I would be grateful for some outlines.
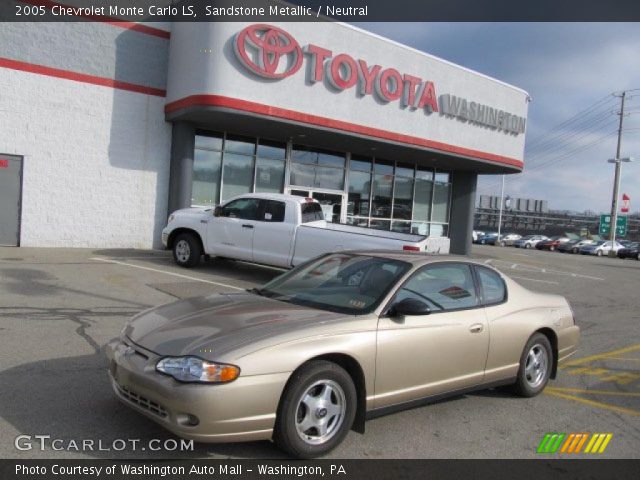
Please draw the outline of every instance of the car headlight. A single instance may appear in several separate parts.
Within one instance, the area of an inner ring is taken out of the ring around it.
[[[159,360],[156,366],[156,370],[161,373],[171,376],[177,380],[185,382],[223,383],[233,381],[239,376],[240,370],[237,366],[206,361],[197,357],[189,356],[185,357],[166,357]]]

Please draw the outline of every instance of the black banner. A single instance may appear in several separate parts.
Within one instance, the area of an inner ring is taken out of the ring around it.
[[[430,22],[453,21],[457,22],[482,21],[495,22],[518,21],[551,22],[627,22],[640,20],[640,2],[632,0],[539,0],[530,2],[507,0],[399,0],[389,1],[367,0],[294,0],[287,2],[272,0],[0,0],[0,21],[77,21],[82,19],[116,21],[154,22],[231,21],[320,21],[333,20],[349,22],[388,22],[423,21]]]
[[[127,479],[150,480],[169,478],[200,480],[216,478],[222,479],[255,480],[276,477],[280,479],[299,479],[328,478],[350,480],[418,479],[423,480],[500,480],[504,479],[533,480],[576,479],[619,480],[636,479],[640,470],[640,460],[599,460],[593,459],[559,460],[542,459],[538,460],[317,460],[313,461],[233,460],[216,461],[212,460],[139,461],[133,460],[0,460],[0,478],[4,480],[17,479],[30,480],[69,479],[79,480],[100,479],[123,480]]]

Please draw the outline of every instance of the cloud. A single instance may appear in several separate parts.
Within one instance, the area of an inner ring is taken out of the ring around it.
[[[575,131],[568,130],[561,136],[565,141],[548,143],[546,148],[529,148],[533,140],[547,139],[556,132],[555,126],[610,94],[625,89],[640,88],[640,63],[637,59],[640,51],[640,25],[635,23],[425,23],[389,23],[356,24],[361,27],[405,44],[515,85],[528,91],[533,99],[529,112],[524,174],[507,176],[507,186],[511,195],[549,200],[551,209],[584,211],[588,209],[605,212],[610,209],[614,167],[605,161],[616,156],[616,136],[610,136],[584,150],[577,149],[615,130],[619,100],[613,97],[604,103],[593,120]],[[629,194],[636,205],[640,205],[640,90],[628,102],[628,111],[634,112],[626,118],[621,155],[639,157],[636,163],[623,165],[621,191]],[[481,178],[479,188],[483,194],[500,194],[500,177]],[[550,163],[544,167],[535,167],[543,163]]]

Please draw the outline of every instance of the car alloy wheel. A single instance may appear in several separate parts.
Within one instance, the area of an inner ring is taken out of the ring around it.
[[[301,458],[314,458],[325,454],[340,444],[352,426],[357,411],[357,392],[353,380],[347,371],[337,364],[324,360],[315,360],[307,363],[293,373],[282,396],[278,409],[273,439],[277,446],[291,455]]]
[[[638,261],[640,261],[640,253],[638,253],[636,258],[637,258]]]
[[[533,388],[537,388],[545,379],[547,375],[548,365],[548,356],[545,348],[539,344],[535,344],[528,352],[525,367],[525,378],[528,384]]]
[[[598,250],[596,253],[597,256],[600,257],[604,254],[603,253],[602,250]]]
[[[305,442],[311,445],[323,444],[332,438],[339,430],[345,416],[346,403],[344,391],[339,384],[331,380],[323,379],[314,383],[309,387],[298,401],[298,405],[296,413],[296,427],[299,437]]]
[[[554,246],[550,246],[550,251],[554,251],[555,249],[555,247]]]
[[[531,248],[531,244],[527,243],[524,245],[525,249],[527,249]]]
[[[519,368],[516,380],[513,386],[516,393],[521,396],[526,397],[532,397],[542,392],[549,380],[553,366],[554,361],[553,352],[549,339],[543,334],[538,332],[533,334],[525,345],[521,356]]]

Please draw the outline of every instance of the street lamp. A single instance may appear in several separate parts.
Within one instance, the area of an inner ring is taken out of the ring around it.
[[[616,239],[616,233],[618,210],[618,200],[621,171],[621,163],[628,163],[633,161],[633,157],[629,157],[625,158],[619,158],[609,159],[608,163],[615,163],[615,171],[613,193],[611,215],[610,240],[612,243],[612,247],[609,252],[609,256],[614,257],[618,254],[613,247]]]

